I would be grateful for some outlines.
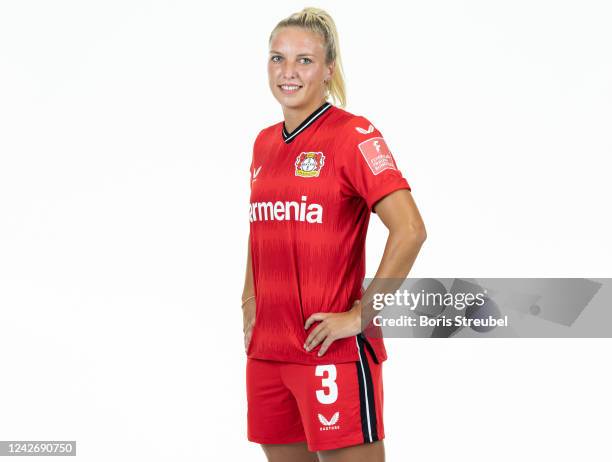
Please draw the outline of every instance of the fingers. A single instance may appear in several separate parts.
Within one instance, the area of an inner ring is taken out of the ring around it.
[[[318,356],[322,356],[326,352],[330,345],[334,342],[336,338],[333,334],[331,328],[327,325],[322,323],[313,330],[307,339],[304,346],[306,351],[310,351],[322,342],[321,348],[319,349]]]
[[[332,337],[333,336],[327,336],[324,341],[318,353],[318,356],[322,356],[327,350],[334,340]]]
[[[244,341],[245,353],[248,349],[248,347],[250,343],[252,335],[254,323],[250,322],[245,325],[243,329],[244,337]]]
[[[321,321],[325,319],[327,317],[328,313],[313,313],[307,320],[304,327],[306,331],[315,321]]]
[[[309,342],[308,338],[305,344],[305,350],[310,351],[322,342],[321,348],[319,349],[318,356],[322,356],[327,351],[329,347],[336,339],[331,330],[327,325],[321,325],[317,327],[318,331],[313,331],[309,337],[313,337]]]
[[[244,337],[244,342],[245,352],[248,351],[248,347],[251,339],[252,334],[252,330],[249,329],[245,334]]]
[[[326,324],[322,323],[315,327],[312,331],[307,338],[304,344],[304,348],[309,351],[317,345],[326,337],[329,332],[329,330]]]
[[[245,338],[245,352],[249,350],[248,349],[251,341],[252,336],[250,331]]]
[[[243,326],[244,342],[245,352],[247,352],[251,340],[253,328],[255,324],[256,313],[255,308],[256,308],[255,299],[253,298],[246,303],[243,307]]]

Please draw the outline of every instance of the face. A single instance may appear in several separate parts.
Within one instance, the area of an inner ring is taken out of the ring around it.
[[[270,51],[268,59],[268,74],[270,88],[274,96],[282,106],[295,109],[311,107],[316,104],[321,104],[325,98],[326,92],[326,86],[323,81],[332,79],[333,65],[325,65],[325,49],[323,39],[320,35],[299,27],[285,27],[280,29],[274,34],[270,44]],[[298,88],[286,88],[285,85],[292,87]]]

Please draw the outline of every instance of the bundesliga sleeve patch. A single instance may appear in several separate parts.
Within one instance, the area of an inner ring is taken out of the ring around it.
[[[375,137],[362,142],[358,145],[363,157],[374,175],[377,175],[387,169],[397,170],[394,160],[388,147],[382,137]]]

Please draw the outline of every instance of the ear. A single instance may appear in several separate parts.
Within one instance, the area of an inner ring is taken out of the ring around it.
[[[335,70],[335,61],[326,67],[328,67],[328,75],[326,79],[329,81],[331,81],[333,75]]]

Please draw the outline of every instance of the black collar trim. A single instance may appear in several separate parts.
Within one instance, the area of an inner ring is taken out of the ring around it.
[[[289,143],[300,133],[304,130],[322,115],[332,106],[330,102],[326,102],[312,113],[297,127],[290,133],[288,133],[285,127],[285,123],[283,122],[282,132],[282,136],[285,143]]]

